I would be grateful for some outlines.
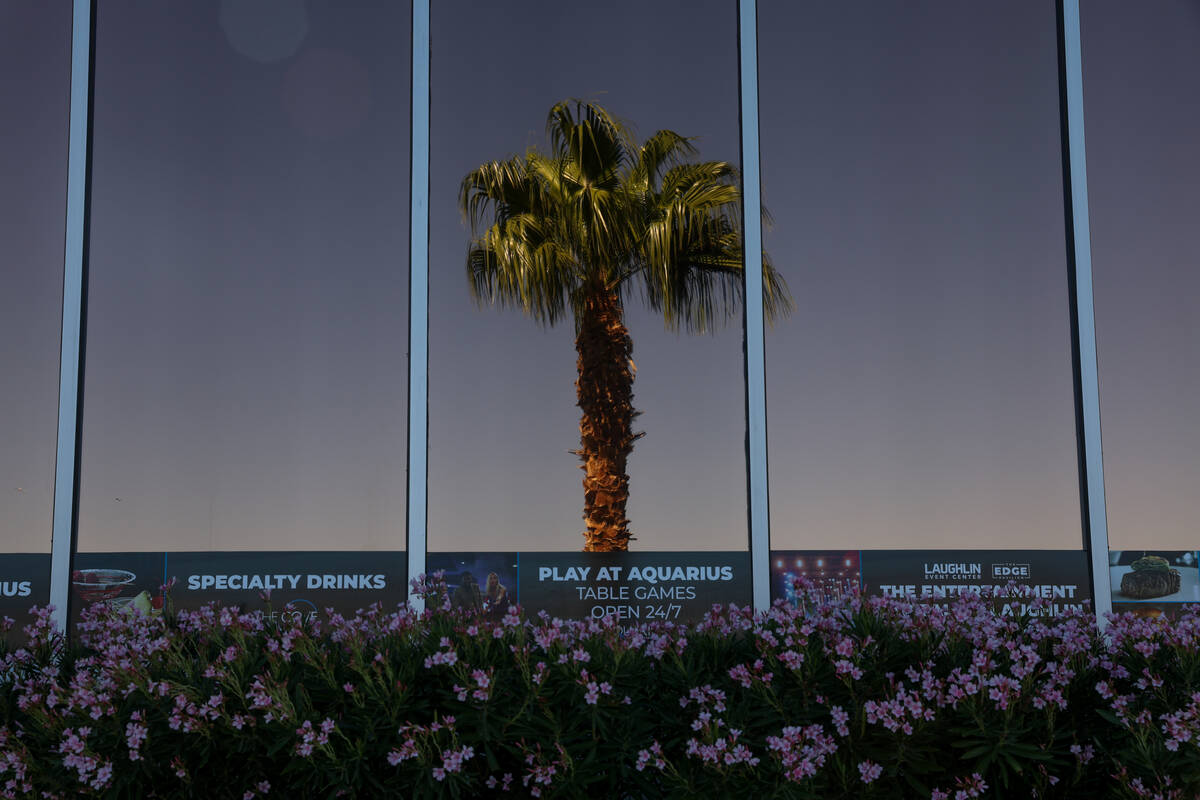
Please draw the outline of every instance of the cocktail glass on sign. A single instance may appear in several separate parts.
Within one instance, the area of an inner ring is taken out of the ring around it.
[[[118,569],[84,569],[74,571],[72,577],[72,584],[81,599],[88,605],[116,598],[125,588],[133,582],[136,576],[130,571]]]

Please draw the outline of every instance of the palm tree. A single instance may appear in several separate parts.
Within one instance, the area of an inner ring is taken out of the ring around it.
[[[688,162],[697,152],[690,139],[663,129],[639,145],[628,127],[598,105],[572,99],[552,106],[546,124],[552,152],[530,149],[525,155],[483,164],[463,178],[459,205],[472,230],[467,262],[470,285],[477,302],[517,307],[543,326],[552,327],[570,314],[574,321],[578,366],[577,395],[581,411],[579,456],[583,462],[585,551],[627,550],[631,538],[626,511],[630,483],[625,467],[635,441],[644,434],[634,432],[632,340],[624,323],[624,304],[636,295],[671,328],[703,333],[740,312],[744,289],[738,171],[729,162]],[[791,310],[787,287],[764,255],[763,302],[768,320]]]

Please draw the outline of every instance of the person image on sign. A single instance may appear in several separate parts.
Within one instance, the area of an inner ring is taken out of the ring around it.
[[[487,583],[484,608],[486,615],[489,619],[498,620],[503,618],[507,612],[511,604],[508,596],[506,587],[500,583],[498,574],[492,571],[487,578]]]
[[[466,571],[462,577],[462,581],[455,589],[451,598],[451,607],[457,610],[466,610],[476,615],[483,611],[483,596],[477,582],[472,573]]]

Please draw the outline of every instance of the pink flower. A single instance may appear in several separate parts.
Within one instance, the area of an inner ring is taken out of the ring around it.
[[[835,729],[839,735],[844,737],[849,735],[849,729],[847,725],[849,718],[849,714],[844,711],[840,706],[832,706],[831,713],[834,721]]]
[[[881,777],[883,770],[882,766],[867,760],[859,763],[858,768],[862,782],[865,784],[869,784]]]

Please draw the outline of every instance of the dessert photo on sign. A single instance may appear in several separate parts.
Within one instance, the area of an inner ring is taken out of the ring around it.
[[[1110,576],[1113,603],[1145,602],[1152,601],[1159,603],[1187,603],[1200,602],[1200,571],[1198,565],[1199,557],[1197,551],[1150,551],[1126,550],[1110,552]]]

